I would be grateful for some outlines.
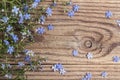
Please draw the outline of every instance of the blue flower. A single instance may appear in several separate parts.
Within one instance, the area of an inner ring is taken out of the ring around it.
[[[39,3],[41,0],[35,0],[33,1]]]
[[[55,71],[60,71],[62,68],[63,70],[63,68],[62,64],[58,63],[54,65],[53,64],[52,69]]]
[[[120,20],[118,20],[116,21],[119,27],[120,27]]]
[[[23,67],[25,65],[24,62],[18,62],[18,67]]]
[[[29,7],[27,6],[29,5],[24,5],[23,10],[25,12],[27,12]]]
[[[8,26],[6,29],[6,33],[7,32],[11,31],[13,27],[9,25]]]
[[[64,70],[64,68],[63,68],[61,69],[60,70],[60,74],[63,75],[67,72]]]
[[[31,19],[30,18],[31,15],[27,13],[24,15],[25,20]]]
[[[18,9],[15,5],[12,10],[12,12],[16,14],[17,16],[19,9],[19,7]]]
[[[5,64],[1,64],[1,67],[4,71],[5,68]]]
[[[15,42],[17,42],[19,40],[17,35],[13,34],[11,34],[12,38],[14,41]]]
[[[46,11],[47,16],[52,16],[52,10],[49,6]]]
[[[20,24],[24,23],[24,17],[22,16],[20,16],[18,23]]]
[[[71,17],[75,16],[74,15],[74,10],[73,12],[72,10],[68,12],[68,16]]]
[[[37,1],[36,3],[35,1],[32,5],[32,8],[36,8],[38,5]]]
[[[92,78],[92,74],[90,73],[86,73],[85,78],[90,79]]]
[[[2,17],[2,19],[0,19],[2,22],[7,23],[9,19],[8,17]]]
[[[45,16],[42,15],[40,18],[40,23],[43,24],[44,24],[45,20]]]
[[[77,56],[78,54],[78,50],[73,50],[72,52],[73,56]]]
[[[113,62],[119,62],[120,61],[120,57],[116,56],[113,57]]]
[[[107,75],[107,72],[103,71],[101,74],[102,77],[107,77],[108,73]]]
[[[73,7],[73,11],[76,12],[79,10],[79,6],[78,5],[74,5]]]
[[[36,32],[39,34],[43,34],[45,31],[46,30],[42,27],[38,28],[37,27]]]
[[[92,53],[88,53],[87,56],[88,59],[92,59],[93,58],[93,54]]]
[[[8,73],[9,74],[5,74],[5,77],[9,79],[12,79],[12,74]]]
[[[53,24],[49,24],[48,26],[48,30],[53,30],[54,28],[55,27],[51,25]]]
[[[5,45],[9,45],[9,42],[6,40],[4,40]]]
[[[57,5],[56,1],[54,1],[51,6],[56,6]]]
[[[24,61],[29,62],[30,62],[31,58],[28,54],[26,57],[25,55]]]
[[[112,16],[112,12],[108,10],[108,11],[105,12],[106,19],[107,18],[113,17]]]
[[[90,73],[86,73],[86,75],[81,79],[84,80],[91,80],[92,76],[92,74]]]
[[[14,47],[13,46],[9,46],[7,52],[7,53],[12,54],[14,51]]]

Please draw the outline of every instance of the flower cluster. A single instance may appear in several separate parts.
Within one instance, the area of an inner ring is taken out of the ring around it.
[[[58,72],[62,75],[64,75],[66,71],[65,71],[63,66],[61,65],[63,64],[58,63],[56,65],[55,63],[52,67],[53,71],[60,71]]]

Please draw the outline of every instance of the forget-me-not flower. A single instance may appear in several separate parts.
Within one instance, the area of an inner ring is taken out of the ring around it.
[[[6,27],[6,32],[7,32],[11,31],[13,27],[10,25],[8,25],[7,29]]]
[[[92,74],[90,73],[86,73],[86,75],[81,79],[84,80],[91,80],[92,76]]]
[[[11,34],[13,41],[16,42],[19,40],[17,35],[13,34]]]
[[[23,67],[25,65],[24,62],[18,62],[18,67]]]
[[[45,16],[42,15],[40,18],[40,23],[43,24],[44,24],[45,20]]]
[[[88,60],[89,59],[92,59],[93,58],[93,54],[89,52],[87,55]]]
[[[32,8],[36,8],[38,6],[38,2],[33,2],[32,4]]]
[[[74,15],[74,11],[72,10],[68,12],[68,16],[71,17],[75,16]]]
[[[9,45],[9,42],[6,40],[4,40],[5,45]]]
[[[85,78],[90,79],[92,78],[92,74],[90,73],[86,73]]]
[[[46,11],[47,16],[52,16],[52,10],[49,6]]]
[[[55,27],[51,24],[50,24],[46,27],[48,27],[48,30],[53,30],[54,28]]]
[[[7,23],[9,19],[8,17],[2,17],[2,19],[0,19],[0,21],[5,22],[3,23]]]
[[[113,62],[119,62],[120,61],[120,57],[118,56],[114,56],[113,58]]]
[[[1,67],[4,71],[5,68],[5,64],[1,64]]]
[[[27,13],[25,14],[24,15],[25,20],[31,19],[30,18],[31,15]]]
[[[76,12],[79,10],[79,6],[78,5],[74,5],[73,7],[73,11]]]
[[[59,72],[62,76],[63,75],[67,72],[63,69],[65,68],[59,70],[61,71]]]
[[[56,65],[55,63],[52,67],[53,71],[60,71],[62,68],[63,70],[63,68],[62,64],[58,63]]]
[[[112,12],[108,10],[108,11],[105,12],[106,19],[107,18],[113,17],[112,16]]]
[[[25,12],[27,12],[29,8],[28,5],[24,5],[23,10]]]
[[[105,78],[105,76],[106,78],[108,74],[107,73],[107,72],[103,71],[101,74],[101,76]]]
[[[19,17],[19,19],[18,23],[21,24],[24,22],[24,15],[23,17],[22,12]]]
[[[16,14],[17,16],[19,9],[19,7],[18,9],[15,5],[12,10],[12,12]]]
[[[35,0],[33,1],[39,3],[41,0]]]
[[[9,74],[5,74],[4,78],[5,77],[9,79],[13,78],[12,77],[12,74],[8,73]]]
[[[9,46],[7,52],[7,53],[12,54],[14,51],[14,47],[13,46]]]
[[[36,32],[39,34],[43,34],[45,31],[46,30],[42,27],[38,28],[37,27]]]
[[[30,62],[31,58],[28,54],[26,57],[25,55],[24,61],[29,62]]]

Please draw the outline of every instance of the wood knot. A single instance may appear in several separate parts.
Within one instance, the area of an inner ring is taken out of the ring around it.
[[[86,40],[84,43],[84,46],[87,48],[91,48],[92,46],[92,42],[90,40]]]

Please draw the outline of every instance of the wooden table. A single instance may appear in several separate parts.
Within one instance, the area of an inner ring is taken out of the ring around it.
[[[42,26],[46,26],[49,24],[53,24],[54,28],[55,29],[50,31],[46,30],[45,34],[42,35],[37,37],[37,42],[34,43],[26,47],[28,48],[34,50],[32,51],[39,53],[36,55],[39,55],[43,57],[48,57],[48,61],[42,65],[44,66],[43,72],[27,72],[28,78],[30,80],[77,80],[81,80],[88,71],[92,74],[92,80],[120,80],[120,62],[115,63],[114,61],[113,63],[113,56],[120,56],[120,28],[115,21],[120,19],[120,0],[73,0],[73,4],[77,4],[81,7],[79,11],[75,13],[75,16],[71,18],[67,16],[67,13],[63,13],[63,8],[59,2],[60,5],[53,9],[53,14],[52,16],[47,18],[46,23]],[[54,63],[62,63],[64,67],[67,72],[65,75],[61,75],[57,72],[53,72],[51,68]],[[105,16],[105,12],[108,10],[112,11],[113,15],[110,19],[106,19]],[[105,79],[101,77],[101,71],[105,71],[109,74],[108,75]],[[88,52],[94,53],[93,54],[93,59],[87,59],[86,56]],[[79,52],[78,56],[74,57],[71,52],[75,49],[79,51]],[[47,0],[46,4],[50,4],[50,0]],[[73,7],[68,6],[69,10]]]

